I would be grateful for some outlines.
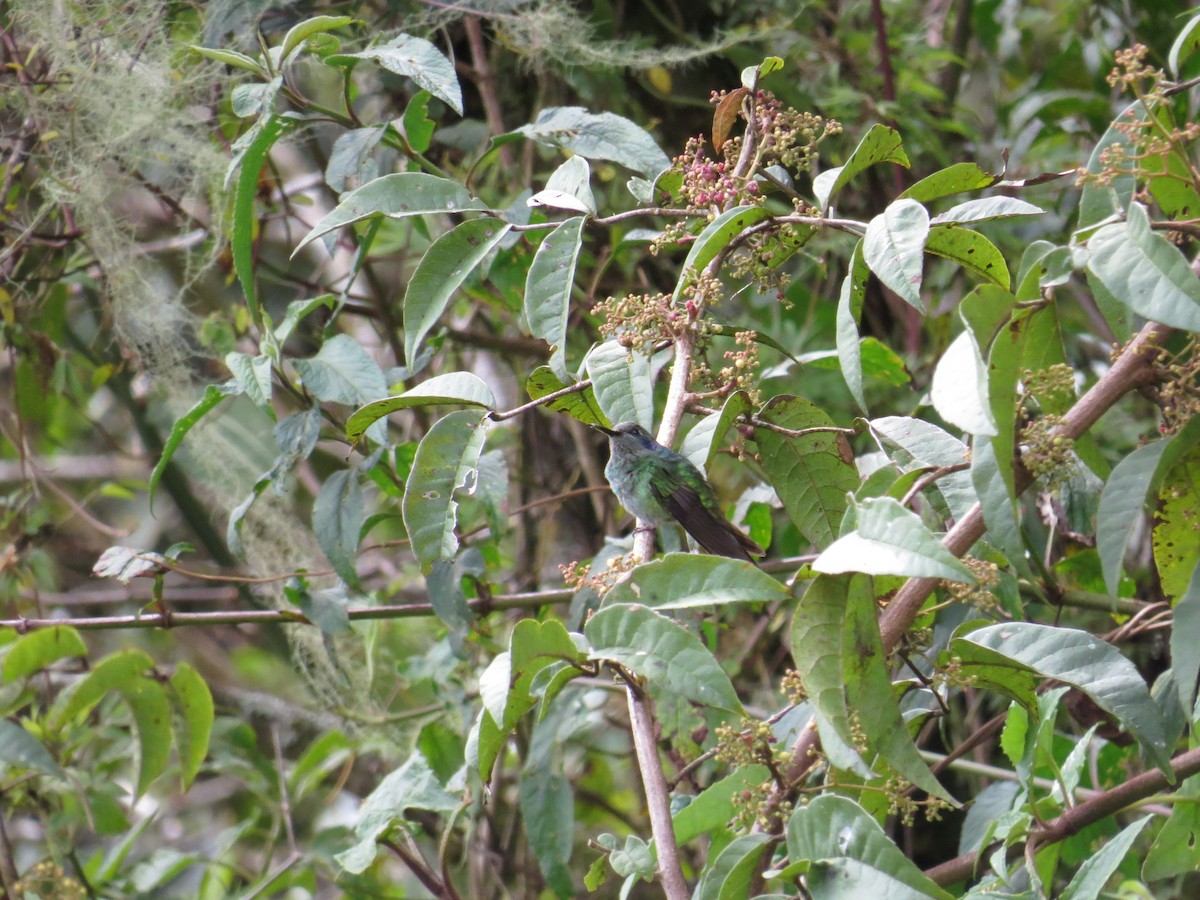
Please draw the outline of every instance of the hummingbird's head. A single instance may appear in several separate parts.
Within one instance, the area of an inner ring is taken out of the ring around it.
[[[652,435],[636,422],[623,422],[610,429],[602,426],[592,426],[608,435],[611,439],[627,444],[634,444],[649,448],[653,447],[656,442]]]

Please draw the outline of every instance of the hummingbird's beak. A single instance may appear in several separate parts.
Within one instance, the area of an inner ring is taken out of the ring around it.
[[[616,436],[620,433],[601,425],[593,424],[590,427],[605,434],[610,437]]]

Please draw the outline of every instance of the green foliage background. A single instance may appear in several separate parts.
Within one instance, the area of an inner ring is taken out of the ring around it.
[[[1197,888],[1195,690],[1200,657],[1197,455],[1196,95],[1200,21],[1183,6],[1071,2],[571,4],[555,0],[476,4],[18,2],[0,10],[4,63],[0,285],[0,790],[0,883],[11,896],[864,896],[1185,896]],[[732,518],[770,551],[761,567],[691,554],[675,532],[632,538],[603,481],[604,441],[586,425],[640,420],[706,470]]]

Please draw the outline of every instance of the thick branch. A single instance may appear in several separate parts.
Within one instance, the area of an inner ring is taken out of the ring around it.
[[[1040,845],[1062,841],[1085,828],[1169,787],[1168,779],[1161,771],[1154,769],[1140,774],[1097,796],[1067,810],[1056,818],[1036,829],[1029,835],[1029,842]],[[973,877],[980,854],[972,851],[927,870],[925,874],[940,885],[952,885]],[[1200,772],[1200,749],[1192,749],[1172,759],[1171,767],[1175,783]]]

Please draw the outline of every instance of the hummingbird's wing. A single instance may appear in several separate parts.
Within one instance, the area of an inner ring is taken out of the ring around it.
[[[704,550],[711,554],[754,562],[750,554],[761,556],[764,552],[757,544],[724,518],[716,507],[715,499],[706,502],[696,489],[679,479],[662,477],[661,483],[652,483],[651,488],[667,511]]]

